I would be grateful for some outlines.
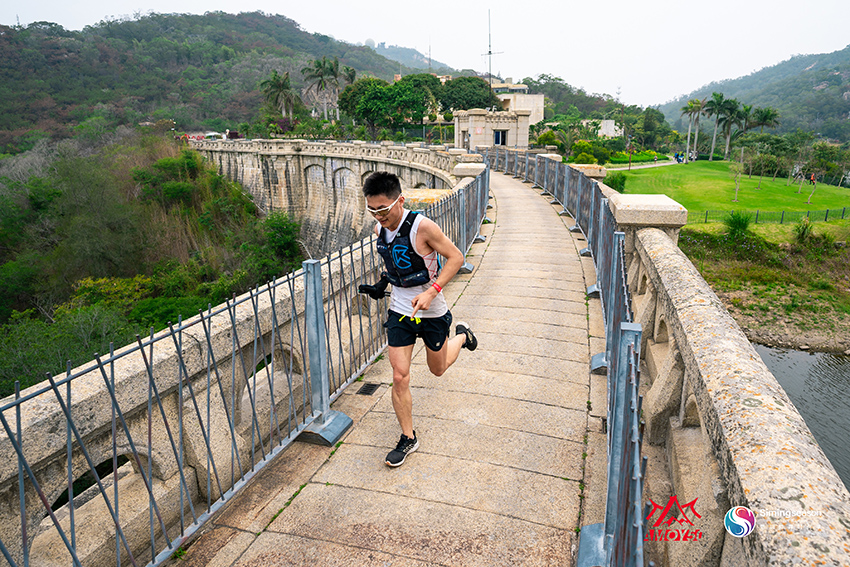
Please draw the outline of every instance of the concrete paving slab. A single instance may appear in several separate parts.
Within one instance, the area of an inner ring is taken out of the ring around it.
[[[453,458],[513,468],[546,475],[577,480],[582,478],[581,460],[574,457],[580,449],[578,442],[508,429],[434,418],[418,418],[415,423],[415,430],[423,452]],[[400,434],[397,420],[393,414],[373,412],[361,424],[346,440],[344,444],[363,445],[381,448],[385,454],[393,448]]]
[[[239,567],[263,567],[276,566],[299,567],[314,567],[319,564],[325,567],[349,567],[353,565],[367,567],[424,567],[438,564],[414,559],[355,546],[325,541],[314,537],[303,537],[286,534],[267,532],[258,537],[255,545],[235,565]]]
[[[499,427],[576,441],[582,441],[586,428],[587,419],[586,410],[582,411],[491,396],[458,392],[443,392],[412,386],[414,422],[419,417],[428,417],[459,421],[469,424]],[[386,394],[376,406],[374,411],[393,413],[390,394]]]
[[[569,360],[580,362],[589,362],[586,341],[578,343],[565,341],[559,341],[515,335],[480,333],[476,331],[476,337],[478,341],[479,349],[495,352],[503,352]]]
[[[472,304],[480,304],[499,305],[497,302],[503,298],[510,304],[501,305],[507,307],[522,306],[526,303],[516,304],[517,299],[523,300],[541,300],[534,303],[532,308],[541,309],[547,309],[554,304],[557,309],[557,302],[566,301],[584,304],[586,297],[584,291],[544,287],[532,285],[526,286],[516,286],[501,282],[491,284],[479,282],[471,283],[462,294],[472,296],[484,296],[484,299],[473,299]]]
[[[476,567],[509,566],[545,566],[570,564],[574,533],[563,530],[522,521],[516,518],[433,502],[410,499],[395,495],[338,486],[321,486],[311,485],[270,528],[269,533],[290,534],[312,540],[314,545],[330,542],[357,549],[373,550],[438,565],[451,565]],[[279,542],[269,537],[262,543],[267,553],[275,553]],[[277,564],[270,560],[274,555],[268,555],[266,561],[249,564],[257,567]],[[252,561],[261,555],[246,555],[245,561]],[[322,526],[321,532],[317,533],[316,526]]]
[[[189,548],[181,559],[179,564],[183,567],[228,567],[233,564],[256,539],[256,534],[223,526],[212,526],[212,528],[205,531]]]
[[[257,475],[250,484],[239,493],[239,505],[229,505],[215,520],[216,525],[254,533],[260,532],[284,506],[286,502],[305,480],[304,475],[309,474],[318,469],[327,459],[332,449],[306,443],[296,442],[286,449],[282,455],[267,465],[261,475]]]
[[[509,516],[530,522],[565,529],[573,528],[577,524],[580,501],[578,482],[518,469],[456,458],[448,458],[428,452],[423,445],[416,453],[409,456],[403,467],[395,469],[385,466],[386,448],[344,444],[337,452],[338,458],[333,458],[321,469],[308,489],[324,490],[328,484],[404,496],[408,501],[421,500]]]
[[[586,363],[567,360],[548,358],[532,358],[514,353],[478,351],[471,353],[462,351],[460,356],[452,367],[446,372],[459,372],[461,377],[466,373],[488,370],[500,371],[509,374],[537,376],[580,383],[583,375],[586,384],[589,367]],[[413,366],[415,369],[412,380],[428,371],[424,358],[422,360],[414,359]]]
[[[589,431],[586,449],[588,457],[585,461],[585,472],[581,522],[582,526],[603,522],[605,517],[605,508],[607,493],[607,434]]]
[[[607,417],[607,376],[601,375],[590,375],[590,397],[591,407],[589,413],[590,416],[600,418]]]
[[[506,307],[496,307],[482,304],[478,305],[471,302],[460,302],[451,309],[455,320],[465,320],[471,324],[478,319],[493,319],[508,322],[516,320],[535,323],[544,323],[584,329],[588,329],[588,321],[587,308],[584,303],[572,302],[563,302],[558,304],[560,311],[541,309],[533,309]]]
[[[488,266],[488,269],[479,273],[477,277],[482,280],[509,278],[523,278],[527,277],[536,278],[544,278],[550,281],[557,282],[567,281],[576,282],[583,285],[584,279],[584,275],[582,271],[575,271],[565,270],[560,267],[550,266],[532,269],[515,266]]]
[[[542,322],[505,321],[501,320],[475,318],[473,330],[476,333],[507,334],[519,336],[576,342],[587,341],[588,334],[585,329],[558,326]]]
[[[585,409],[589,393],[586,376],[583,380],[569,381],[559,377],[542,377],[519,374],[510,374],[500,370],[474,369],[476,370],[450,368],[443,376],[437,377],[427,371],[427,366],[421,363],[412,365],[415,386],[450,392],[465,392],[526,401],[578,410]],[[586,375],[587,367],[583,367]]]

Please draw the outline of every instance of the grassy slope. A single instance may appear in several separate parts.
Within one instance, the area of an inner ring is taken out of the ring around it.
[[[737,203],[733,202],[735,191],[734,178],[729,174],[729,162],[715,162],[699,161],[694,163],[639,169],[625,172],[627,177],[626,192],[633,194],[666,194],[691,211],[718,210],[804,211],[809,210],[839,209],[850,206],[850,189],[822,184],[818,184],[810,205],[806,203],[813,186],[804,183],[801,194],[797,194],[799,182],[787,187],[785,178],[772,181],[769,175],[763,178],[761,189],[757,189],[759,176],[742,176]]]
[[[725,304],[730,313],[754,342],[791,346],[809,345],[818,350],[845,351],[850,345],[850,248],[832,246],[831,241],[847,241],[850,236],[850,220],[815,223],[815,239],[804,245],[795,243],[793,225],[766,224],[753,226],[751,236],[742,240],[732,240],[726,234],[726,227],[719,223],[691,225],[682,230],[678,244]],[[828,234],[832,238],[822,239],[822,234]]]

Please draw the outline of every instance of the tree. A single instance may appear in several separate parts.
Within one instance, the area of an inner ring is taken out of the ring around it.
[[[332,76],[333,70],[333,63],[323,56],[321,60],[317,59],[301,69],[301,73],[309,84],[307,90],[308,94],[311,90],[315,90],[316,96],[322,102],[323,115],[324,119],[328,120],[326,91],[333,88],[333,80]],[[337,73],[338,71],[338,59],[337,61]]]
[[[704,113],[709,117],[714,116],[715,120],[714,132],[709,157],[709,161],[713,160],[716,143],[717,134],[719,129],[719,121],[724,112],[725,97],[722,93],[714,92],[713,91],[711,99],[707,100],[704,105]]]
[[[486,81],[478,77],[459,77],[447,82],[444,87],[442,100],[443,108],[454,110],[464,110],[472,108],[500,107],[500,102]]]
[[[346,86],[340,95],[338,104],[340,109],[351,117],[356,119],[363,120],[363,116],[358,115],[357,108],[361,99],[372,86],[386,87],[389,83],[381,79],[370,77],[358,79],[350,85]]]
[[[342,76],[346,83],[346,85],[350,85],[354,83],[356,79],[356,71],[354,68],[347,66],[343,66],[342,71]]]
[[[737,125],[741,126],[743,122],[744,118],[740,111],[740,103],[735,99],[726,99],[721,109],[721,115],[718,121],[726,139],[726,143],[724,153],[724,159],[728,160],[733,127]]]
[[[274,69],[271,76],[260,83],[260,88],[266,100],[276,108],[280,108],[282,115],[287,116],[292,120],[295,105],[299,98],[297,94],[291,87],[289,73],[285,72],[282,76]]]
[[[779,114],[776,109],[769,107],[765,107],[763,108],[756,108],[753,112],[753,127],[760,126],[762,133],[766,125],[769,128],[773,128],[779,125]]]
[[[690,146],[692,127],[695,120],[695,114],[699,112],[696,108],[699,101],[696,99],[692,99],[687,102],[687,104],[681,108],[681,117],[686,115],[689,117],[686,147],[686,152],[685,162],[687,162],[690,154]]]

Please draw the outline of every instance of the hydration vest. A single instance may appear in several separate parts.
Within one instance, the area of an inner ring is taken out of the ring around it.
[[[386,229],[382,227],[377,242],[377,251],[384,260],[389,282],[394,286],[407,288],[430,283],[431,277],[423,258],[416,253],[412,245],[410,234],[413,223],[418,213],[409,212],[391,244],[386,242]]]

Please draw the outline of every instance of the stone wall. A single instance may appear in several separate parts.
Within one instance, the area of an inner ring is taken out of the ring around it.
[[[481,156],[441,146],[422,147],[418,144],[396,145],[392,142],[376,144],[361,142],[327,142],[282,139],[278,140],[192,141],[191,145],[216,166],[221,174],[241,184],[263,212],[284,211],[301,224],[301,240],[308,257],[317,258],[365,237],[375,222],[366,211],[361,191],[362,183],[369,174],[378,170],[390,171],[399,176],[407,200],[421,189],[450,191],[462,177],[472,175],[457,165],[481,163]]]
[[[686,210],[665,196],[623,195],[602,186],[620,228],[626,233],[627,265],[636,321],[642,325],[644,413],[646,424],[643,451],[649,459],[643,500],[664,506],[674,494],[682,505],[696,499],[695,509],[701,516],[691,528],[703,533],[697,541],[647,541],[648,557],[660,565],[850,565],[850,495],[810,432],[804,420],[710,287],[677,246],[678,229],[686,221]],[[732,537],[724,527],[724,517],[731,506],[745,506],[756,512],[756,531],[742,538]],[[770,513],[785,513],[785,517],[770,517]]]

